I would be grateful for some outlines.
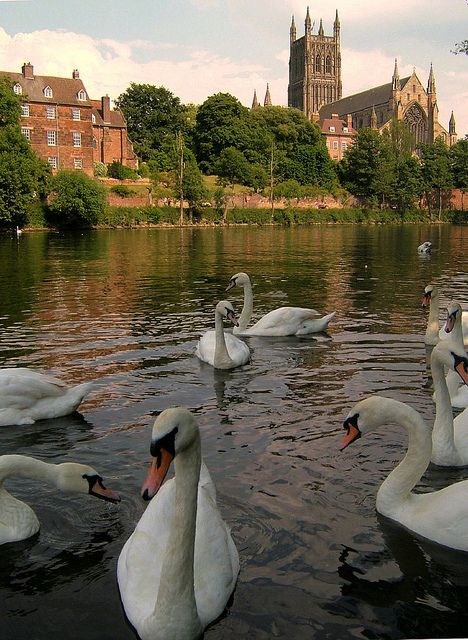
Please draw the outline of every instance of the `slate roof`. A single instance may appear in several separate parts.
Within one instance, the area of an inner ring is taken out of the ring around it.
[[[102,100],[90,100],[93,107],[92,113],[95,117],[95,121],[94,124],[98,126],[108,126],[120,128],[126,128],[126,122],[120,109],[110,110],[110,123],[104,122],[102,115]]]
[[[32,102],[39,102],[49,104],[57,104],[84,106],[91,106],[87,92],[81,79],[55,77],[51,76],[42,76],[36,75],[32,78],[25,78],[22,73],[4,71],[0,71],[0,75],[8,78],[13,84],[18,83],[22,86],[22,96]],[[77,95],[80,90],[86,91],[87,100],[79,100]],[[52,89],[53,97],[45,97],[43,91],[48,86]]]
[[[385,104],[392,98],[392,82],[346,97],[332,103],[323,106],[320,110],[320,120],[331,117],[332,113],[336,113],[340,116],[351,114],[380,105]],[[400,84],[402,88],[407,83],[411,76],[401,79]]]
[[[340,118],[325,118],[321,123],[321,129],[322,133],[330,135],[330,136],[335,135],[347,135],[352,136],[356,133],[355,129],[347,126],[347,121]],[[330,126],[335,128],[334,132],[330,131]],[[346,127],[348,131],[343,131],[344,127]]]

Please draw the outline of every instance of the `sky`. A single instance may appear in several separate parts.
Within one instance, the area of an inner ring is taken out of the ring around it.
[[[0,70],[20,72],[23,62],[31,62],[37,75],[70,76],[76,67],[90,96],[96,100],[107,93],[114,100],[134,82],[166,87],[184,103],[200,104],[209,96],[219,92],[234,94],[245,106],[251,106],[254,89],[262,103],[268,82],[273,104],[287,105],[289,46],[289,27],[294,14],[298,38],[304,34],[304,21],[308,4],[315,34],[322,17],[325,35],[332,35],[336,9],[341,23],[341,42],[343,97],[391,81],[396,57],[401,78],[410,75],[414,69],[425,87],[432,62],[435,75],[440,122],[447,130],[450,113],[454,111],[458,137],[468,134],[468,56],[450,53],[456,43],[468,38],[468,0],[355,0],[204,0],[21,0],[0,0]]]

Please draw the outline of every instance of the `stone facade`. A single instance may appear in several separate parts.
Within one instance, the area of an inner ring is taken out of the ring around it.
[[[308,7],[305,22],[305,35],[298,39],[293,16],[290,29],[290,50],[289,71],[288,106],[296,108],[304,112],[308,118],[318,120],[318,112],[322,106],[340,99],[342,95],[340,37],[340,24],[337,11],[334,23],[332,36],[325,36],[321,19],[317,35],[312,33],[313,29],[309,13]]]
[[[450,146],[456,142],[455,120],[452,112],[448,130],[439,123],[436,88],[434,73],[431,65],[427,86],[425,89],[414,70],[411,76],[400,79],[396,60],[391,82],[345,98],[324,106],[320,110],[320,121],[330,118],[333,113],[337,114],[341,118],[345,118],[350,114],[353,127],[358,130],[364,127],[370,127],[382,131],[388,127],[393,118],[405,122],[413,133],[417,143],[430,143],[440,137]]]
[[[129,166],[136,166],[137,161],[128,138],[126,124],[121,113],[110,110],[109,122],[105,123],[100,115],[100,110],[95,102],[90,99],[77,70],[73,70],[71,78],[35,75],[33,65],[28,62],[22,65],[21,73],[4,71],[0,71],[0,75],[8,78],[12,85],[13,91],[22,98],[21,130],[40,157],[49,162],[54,172],[59,169],[80,169],[89,175],[93,175],[93,162],[106,156],[105,163],[116,159]],[[100,133],[106,129],[113,129],[108,135],[112,143],[104,147],[109,151],[104,156],[98,143],[105,135]]]

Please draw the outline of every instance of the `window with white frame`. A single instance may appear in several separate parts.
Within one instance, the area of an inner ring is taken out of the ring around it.
[[[95,123],[96,123],[96,118],[95,114],[92,114],[92,122]]]
[[[57,157],[48,157],[47,161],[50,166],[55,169],[57,168]]]
[[[78,100],[86,100],[86,92],[84,90],[80,90],[77,94],[77,96]]]
[[[55,129],[50,131],[47,131],[47,142],[48,146],[56,146],[57,142],[56,143],[57,138]]]
[[[15,94],[20,95],[22,94],[22,87],[19,83],[15,83],[13,86],[13,90]]]
[[[52,98],[53,96],[53,92],[51,87],[50,86],[46,86],[43,91],[44,96],[48,98]]]
[[[343,132],[346,133],[348,132],[348,128],[347,126],[343,126]]]
[[[74,158],[74,168],[77,169],[82,169],[83,167],[83,160],[81,157],[79,157]]]
[[[26,127],[21,127],[21,132],[25,137],[29,142],[31,139],[31,132],[30,128]]]
[[[81,133],[79,132],[73,132],[73,146],[76,147],[81,147]]]
[[[342,150],[346,150],[347,148],[347,142],[342,142],[341,144]]]
[[[56,112],[55,107],[51,107],[49,106],[47,107],[46,108],[46,115],[47,119],[55,119],[56,115]]]
[[[30,115],[29,106],[28,104],[22,104],[21,107],[21,114],[23,117],[27,117]]]
[[[81,119],[80,113],[80,109],[74,108],[72,110],[72,119],[76,121],[80,121]]]
[[[333,141],[333,149],[336,150],[338,149],[338,141]]]
[[[330,126],[329,129],[330,132],[335,132],[335,126]]]

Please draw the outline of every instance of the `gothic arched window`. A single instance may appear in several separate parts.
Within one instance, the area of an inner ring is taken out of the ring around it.
[[[412,103],[407,109],[404,115],[404,120],[414,136],[417,143],[426,142],[426,117],[421,107],[416,103]]]
[[[326,62],[325,67],[326,73],[330,73],[332,72],[331,67],[331,60],[330,56],[327,56],[326,58]]]
[[[317,55],[315,61],[315,71],[320,73],[321,71],[321,59],[319,55]]]

